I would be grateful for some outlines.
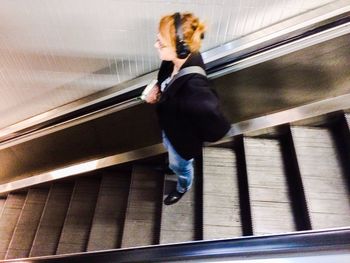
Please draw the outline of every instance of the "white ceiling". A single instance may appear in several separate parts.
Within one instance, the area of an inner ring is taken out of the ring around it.
[[[327,0],[199,0],[188,1],[184,0],[173,1],[153,0],[126,0],[0,0],[0,7],[0,128],[2,128],[120,83],[157,69],[159,65],[157,54],[153,47],[159,19],[163,15],[179,11],[192,11],[207,23],[208,29],[202,51],[212,48],[307,11],[335,1]]]

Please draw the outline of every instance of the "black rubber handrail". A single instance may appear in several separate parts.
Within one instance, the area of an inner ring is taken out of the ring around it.
[[[266,258],[272,256],[297,254],[299,256],[304,253],[321,251],[327,254],[326,252],[333,253],[337,251],[350,250],[350,228],[339,229],[297,232],[287,234],[275,235],[255,236],[221,240],[209,241],[199,241],[166,245],[159,245],[144,247],[124,249],[118,249],[99,252],[92,252],[66,255],[31,258],[25,259],[25,262],[46,262],[50,263],[67,262],[75,263],[88,262],[126,262],[130,263],[139,262],[169,262],[173,260],[182,261],[197,259],[212,258],[222,258],[224,257],[232,259],[240,257],[254,256],[259,257],[263,256]],[[18,260],[7,260],[3,262],[18,262]],[[23,262],[24,258],[19,261]]]

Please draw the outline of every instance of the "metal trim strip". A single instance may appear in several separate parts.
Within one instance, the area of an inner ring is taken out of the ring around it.
[[[265,129],[280,125],[294,122],[327,114],[332,112],[341,111],[345,110],[350,108],[350,94],[347,94],[319,101],[282,111],[259,117],[244,121],[236,123],[231,125],[231,129],[230,136],[226,137],[219,141],[214,143],[207,144],[208,146],[213,145],[221,144],[229,141],[231,136],[234,136],[251,132],[255,131],[254,132]]]
[[[332,28],[326,30],[294,41],[271,49],[266,50],[254,55],[239,60],[230,64],[226,65],[223,69],[215,71],[215,72],[208,74],[209,78],[215,79],[224,75],[244,69],[282,56],[329,40],[343,35],[350,34],[350,17],[345,20],[349,21],[336,27]]]
[[[70,177],[104,168],[112,166],[118,164],[120,164],[161,154],[166,152],[166,151],[161,143],[154,145],[131,151],[117,154],[106,157],[71,165],[67,167],[62,168],[50,171],[11,182],[0,185],[0,194],[3,195],[9,192],[36,185],[49,182],[56,180]]]

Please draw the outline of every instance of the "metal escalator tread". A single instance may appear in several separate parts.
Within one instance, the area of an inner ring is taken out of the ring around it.
[[[246,155],[246,162],[251,208],[253,231],[253,235],[258,235],[280,233],[291,232],[296,230],[292,209],[292,206],[288,191],[287,179],[284,170],[283,158],[280,144],[277,139],[244,138],[244,143]]]
[[[30,253],[30,257],[52,255],[54,255],[56,251],[62,229],[73,190],[74,184],[70,182],[65,183],[61,181],[60,183],[56,183],[51,186],[45,206],[33,243]]]
[[[0,219],[1,217],[5,203],[6,202],[6,198],[0,198]]]
[[[239,194],[236,163],[236,157],[234,153],[231,149],[207,147],[203,149],[203,236],[204,240],[235,237],[242,236],[242,226],[240,214]]]
[[[324,128],[292,127],[291,129],[302,180],[310,216],[311,224],[313,229],[317,229],[350,226],[350,199],[347,191],[345,178],[342,173],[340,160],[338,159],[335,145],[332,139],[330,130]]]
[[[112,173],[103,175],[93,221],[88,244],[87,251],[93,251],[107,249],[119,248],[121,243],[121,238],[123,227],[125,213],[127,204],[128,192],[130,184],[130,176],[128,173],[114,172]]]
[[[19,217],[26,197],[26,193],[10,193],[7,198],[4,206],[2,215],[0,219],[0,260],[4,259],[9,245]]]
[[[195,183],[193,182],[191,189],[175,204],[168,206],[163,204],[161,220],[160,240],[160,244],[173,243],[189,241],[194,241],[196,237],[195,214]],[[173,190],[176,188],[177,176],[175,175],[166,175],[164,182],[164,194],[163,199]]]
[[[161,174],[149,168],[143,166],[135,165],[133,168],[130,189],[128,200],[128,205],[126,213],[121,248],[151,245],[158,243],[157,237],[158,235],[159,220],[161,203],[161,194],[162,190],[161,179]]]
[[[29,189],[27,195],[26,199],[24,203],[23,208],[14,231],[9,247],[5,257],[6,259],[23,258],[28,257],[42,213],[43,209],[45,205],[48,193],[48,189],[37,189]]]
[[[61,254],[83,252],[86,250],[87,243],[96,204],[100,182],[100,178],[89,177],[87,178],[83,178],[77,179],[73,192],[62,231],[56,254]]]

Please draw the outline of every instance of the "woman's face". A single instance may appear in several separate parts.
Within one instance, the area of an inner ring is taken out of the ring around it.
[[[172,47],[170,43],[166,41],[166,39],[162,37],[160,33],[157,34],[157,39],[154,45],[154,46],[157,50],[159,55],[159,57],[161,60],[172,61],[177,57],[176,53],[175,48]]]

